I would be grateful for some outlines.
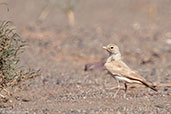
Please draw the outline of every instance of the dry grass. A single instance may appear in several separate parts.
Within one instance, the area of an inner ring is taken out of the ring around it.
[[[35,77],[39,75],[39,69],[38,71],[32,70],[24,70],[18,67],[18,65],[17,65],[20,60],[19,54],[20,54],[25,50],[23,50],[26,44],[23,40],[22,42],[21,39],[19,35],[17,34],[14,26],[12,26],[12,23],[8,21],[2,21],[4,22],[0,22],[0,92],[6,88],[8,87],[12,87],[17,85],[27,80]],[[2,94],[1,97],[3,96]]]

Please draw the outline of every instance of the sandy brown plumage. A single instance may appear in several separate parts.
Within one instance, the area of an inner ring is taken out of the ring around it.
[[[112,76],[116,79],[118,86],[119,89],[119,81],[123,81],[125,86],[125,93],[127,89],[127,87],[126,83],[135,83],[142,84],[150,88],[155,91],[157,91],[156,89],[151,82],[146,81],[144,78],[133,71],[122,61],[120,52],[118,46],[114,44],[110,44],[105,47],[103,47],[105,50],[109,52],[109,57],[106,62],[105,65],[106,68]]]

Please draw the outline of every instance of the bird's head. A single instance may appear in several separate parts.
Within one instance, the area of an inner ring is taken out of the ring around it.
[[[104,49],[109,52],[110,56],[111,55],[115,54],[114,55],[120,54],[120,52],[118,46],[114,44],[108,44],[107,46],[103,46],[103,50]]]

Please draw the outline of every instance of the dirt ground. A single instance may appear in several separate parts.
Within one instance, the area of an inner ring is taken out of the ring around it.
[[[51,0],[51,4],[45,0],[8,0],[8,12],[5,5],[0,5],[1,20],[10,20],[14,23],[23,40],[29,43],[21,57],[21,61],[20,66],[25,66],[26,68],[41,69],[41,76],[31,80],[29,80],[18,86],[12,89],[9,89],[15,96],[25,100],[19,101],[10,97],[13,107],[0,108],[1,114],[77,114],[81,113],[86,114],[92,114],[96,113],[101,114],[171,114],[171,89],[169,85],[171,81],[171,13],[170,0],[145,0],[141,1],[133,0],[69,0],[73,2],[70,6],[67,0]],[[115,88],[114,90],[109,89],[116,86],[116,82],[106,71],[99,68],[88,71],[84,71],[85,64],[90,63],[97,62],[109,55],[101,47],[110,43],[114,43],[119,46],[124,60],[132,69],[136,71],[149,81],[156,83],[159,87],[157,93],[142,86],[137,88],[129,88],[127,96],[127,100],[123,98],[124,91],[122,89],[114,99]],[[68,8],[72,8],[75,16],[75,25],[71,26],[68,21],[67,12]],[[41,14],[48,11],[47,16],[41,17]]]

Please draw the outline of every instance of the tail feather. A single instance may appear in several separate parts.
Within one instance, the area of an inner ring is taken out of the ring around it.
[[[147,82],[140,81],[147,87],[148,87],[153,90],[157,92],[158,90],[154,87],[157,87],[151,84],[147,84]]]

